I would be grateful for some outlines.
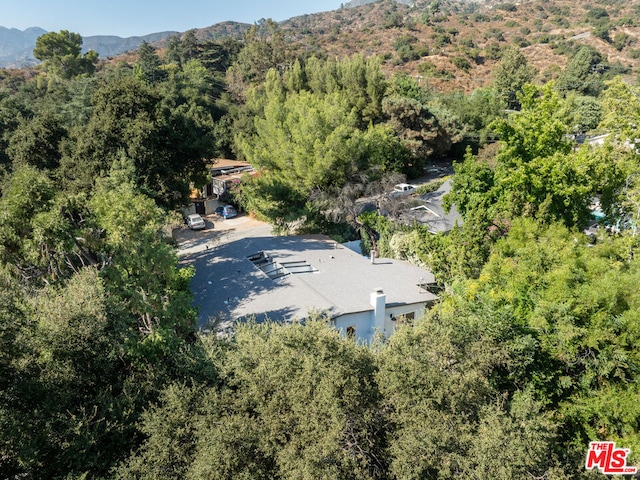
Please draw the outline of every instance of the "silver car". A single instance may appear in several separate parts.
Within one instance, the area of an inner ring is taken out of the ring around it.
[[[193,230],[195,230],[204,229],[206,226],[204,221],[200,215],[198,214],[192,214],[187,217],[186,222],[189,228]]]

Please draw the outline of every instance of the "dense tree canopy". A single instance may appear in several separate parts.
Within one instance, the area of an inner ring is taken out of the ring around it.
[[[197,107],[190,111],[182,106],[170,103],[165,105],[161,93],[133,76],[111,81],[96,92],[93,113],[86,127],[76,129],[72,132],[73,142],[69,142],[61,163],[61,175],[65,182],[78,188],[87,188],[96,176],[108,172],[112,164],[123,153],[134,161],[138,184],[162,205],[171,206],[184,202],[188,195],[189,181],[201,183],[204,174],[205,160],[214,155],[213,141],[210,130],[210,116],[200,116]]]
[[[523,215],[537,217],[544,221],[563,220],[567,226],[583,226],[588,222],[590,214],[589,206],[597,194],[617,188],[622,180],[618,166],[608,158],[606,149],[594,151],[587,148],[574,152],[565,136],[566,126],[555,116],[561,107],[561,101],[549,85],[538,97],[539,92],[535,87],[528,85],[521,96],[522,110],[506,120],[498,120],[493,126],[500,137],[501,147],[496,156],[493,168],[469,156],[464,163],[457,166],[453,193],[449,201],[457,204],[461,212],[468,218],[479,213],[489,224]]]

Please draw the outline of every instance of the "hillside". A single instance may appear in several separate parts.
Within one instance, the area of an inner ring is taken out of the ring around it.
[[[537,0],[516,2],[432,0],[401,1],[387,0],[378,1],[354,0],[337,10],[295,17],[280,23],[291,48],[299,56],[343,57],[360,51],[367,56],[378,55],[384,59],[384,70],[389,74],[399,71],[425,79],[431,87],[439,91],[457,90],[468,92],[491,81],[493,69],[500,59],[501,50],[512,45],[519,46],[537,71],[539,82],[555,78],[579,45],[589,45],[602,56],[605,69],[635,77],[640,67],[640,24],[637,20],[640,9],[640,1],[574,2],[566,0],[548,1]],[[84,37],[84,49],[95,49],[103,59],[136,49],[144,40],[162,49],[173,32],[162,32],[141,37],[122,38],[113,36]],[[10,30],[0,28],[0,66],[32,65],[34,61],[27,43],[42,33]],[[251,25],[234,22],[224,22],[194,31],[200,40],[214,40],[228,37],[240,39]],[[9,43],[15,46],[12,53],[7,53]]]
[[[491,81],[493,68],[500,59],[500,50],[511,45],[519,46],[537,70],[540,82],[554,78],[567,62],[575,46],[586,45],[593,47],[606,61],[607,66],[618,73],[637,74],[640,66],[640,27],[636,19],[640,10],[640,1],[624,2],[613,0],[604,2],[534,1],[511,3],[443,1],[439,2],[421,1],[406,5],[389,0],[385,0],[324,13],[295,17],[281,24],[302,55],[319,54],[341,57],[356,52],[384,57],[387,72],[401,71],[428,79],[430,85],[437,90],[455,90],[470,91]]]

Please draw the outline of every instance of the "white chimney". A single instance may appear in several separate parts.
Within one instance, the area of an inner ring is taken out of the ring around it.
[[[373,308],[374,320],[372,327],[373,330],[377,330],[382,333],[384,333],[384,326],[386,315],[385,316],[386,300],[386,295],[381,288],[376,288],[374,292],[370,295],[370,302]]]

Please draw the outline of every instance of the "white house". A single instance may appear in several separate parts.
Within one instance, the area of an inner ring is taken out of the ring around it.
[[[199,327],[220,333],[231,331],[235,322],[250,318],[288,322],[308,318],[311,312],[323,312],[329,315],[334,326],[344,335],[362,342],[370,342],[376,334],[390,336],[398,324],[420,316],[437,300],[437,296],[427,290],[427,286],[435,282],[431,272],[403,261],[379,258],[372,261],[335,242],[324,236],[309,236],[247,238],[209,249],[192,259],[197,272],[192,282],[192,288],[199,311]]]

